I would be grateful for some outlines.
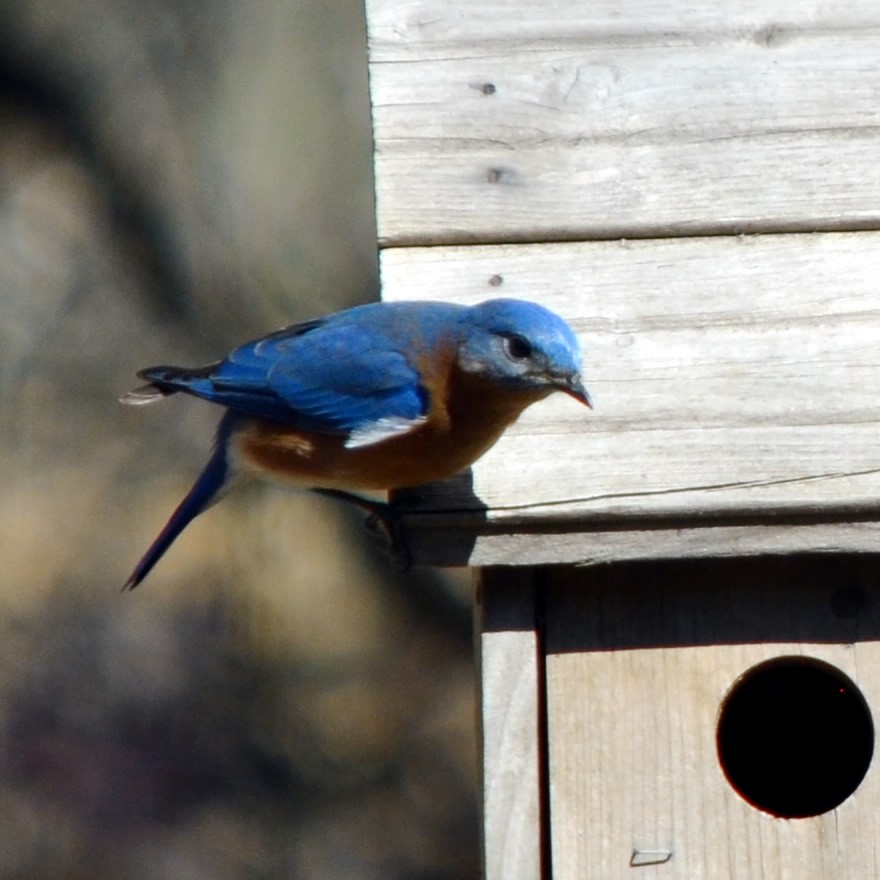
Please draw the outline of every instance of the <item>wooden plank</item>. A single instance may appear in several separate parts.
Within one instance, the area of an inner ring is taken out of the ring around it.
[[[477,620],[480,643],[481,724],[482,744],[484,880],[541,880],[543,867],[543,841],[542,789],[546,784],[541,771],[542,725],[539,717],[543,711],[543,659],[538,640],[534,572],[523,570],[482,570],[479,576]]]
[[[880,233],[828,234],[386,250],[381,257],[385,298],[432,298],[471,302],[498,295],[535,298],[568,318],[581,337],[586,355],[585,377],[597,405],[592,413],[560,394],[531,408],[467,476],[417,493],[407,499],[414,514],[471,511],[448,525],[493,535],[590,530],[612,533],[626,527],[687,529],[714,521],[721,527],[780,521],[782,526],[850,518],[865,522],[880,518],[880,419],[875,390],[880,387]],[[420,526],[439,526],[422,518]]]
[[[851,520],[835,523],[822,522],[820,518],[783,524],[758,518],[740,526],[720,525],[707,519],[688,527],[672,524],[647,524],[635,519],[612,529],[577,520],[564,529],[562,524],[553,520],[509,525],[496,530],[484,520],[466,518],[451,512],[424,516],[417,514],[405,517],[408,546],[415,564],[434,566],[596,565],[629,560],[739,557],[810,552],[819,554],[876,553],[880,547],[880,514],[871,521]]]
[[[880,701],[880,651],[875,562],[864,613],[853,619],[832,614],[834,591],[853,583],[853,570],[819,569],[830,578],[823,585],[810,562],[768,564],[757,565],[715,565],[611,567],[579,573],[551,568],[547,586],[547,671],[553,880],[621,880],[635,876],[660,880],[826,880],[831,877],[868,880],[880,872],[876,843],[880,834],[880,774],[871,769],[854,794],[834,810],[812,818],[783,820],[751,807],[729,784],[716,756],[716,726],[722,701],[735,680],[755,664],[778,656],[809,656],[832,664],[856,682],[875,717]]]
[[[556,240],[698,233],[873,228],[880,222],[880,169],[874,159],[880,142],[880,7],[873,4],[782,1],[723,4],[700,0],[687,8],[646,0],[623,2],[480,0],[433,2],[368,0],[368,12],[379,238],[386,245]]]
[[[689,0],[687,10],[660,0],[591,0],[590,4],[565,0],[543,0],[539,3],[518,0],[389,0],[366,0],[371,62],[409,62],[423,58],[444,58],[470,55],[475,47],[515,45],[536,49],[563,38],[586,43],[601,41],[612,46],[644,42],[701,40],[705,42],[727,40],[732,34],[751,35],[756,43],[780,41],[793,31],[800,34],[816,31],[862,32],[878,24],[880,12],[874,5],[855,0],[741,0],[734,4],[721,5],[711,0]]]

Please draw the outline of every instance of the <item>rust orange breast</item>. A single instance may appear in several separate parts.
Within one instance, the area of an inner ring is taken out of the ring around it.
[[[235,431],[232,441],[240,463],[245,470],[300,486],[362,490],[384,490],[414,486],[439,480],[464,470],[492,446],[504,431],[529,404],[546,395],[525,394],[504,391],[469,377],[448,373],[447,377],[428,375],[424,384],[432,400],[427,419],[412,430],[367,446],[346,449],[344,436],[298,430],[267,420],[248,420]]]

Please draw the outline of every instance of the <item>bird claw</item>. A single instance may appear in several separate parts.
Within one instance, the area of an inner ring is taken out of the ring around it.
[[[391,565],[394,570],[401,572],[405,572],[410,568],[411,560],[398,513],[389,505],[385,505],[383,511],[375,510],[367,516],[364,522],[365,529],[375,538],[383,542]]]
[[[312,489],[316,493],[353,504],[368,514],[364,522],[365,529],[373,537],[383,543],[393,569],[404,573],[410,568],[411,558],[407,545],[399,513],[391,504],[364,498],[355,494],[333,489]]]

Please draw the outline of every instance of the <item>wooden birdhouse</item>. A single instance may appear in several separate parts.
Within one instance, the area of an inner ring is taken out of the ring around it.
[[[485,869],[488,880],[758,880],[872,880],[880,874],[880,775],[873,763],[875,718],[880,708],[880,399],[880,6],[796,1],[662,4],[636,0],[366,0],[383,298],[475,301],[500,296],[534,299],[563,315],[581,336],[594,413],[559,394],[536,406],[466,476],[402,496],[407,539],[416,563],[475,567],[478,573],[483,736]]]

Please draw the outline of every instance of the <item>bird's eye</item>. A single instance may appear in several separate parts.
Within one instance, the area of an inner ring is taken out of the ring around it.
[[[532,347],[528,340],[519,335],[513,335],[505,338],[504,345],[506,354],[513,360],[518,361],[528,359],[532,354]]]

